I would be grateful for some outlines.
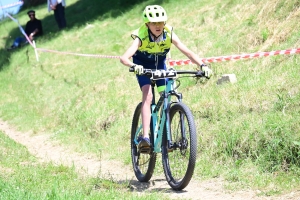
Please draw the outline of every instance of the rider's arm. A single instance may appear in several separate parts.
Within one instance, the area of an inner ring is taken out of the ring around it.
[[[199,66],[203,64],[202,60],[193,52],[181,42],[177,35],[173,32],[172,35],[172,42],[182,53],[188,57],[191,61]]]
[[[138,49],[141,44],[140,40],[138,39],[140,38],[135,38],[132,44],[120,58],[120,62],[126,66],[130,67],[134,65],[134,64],[130,59],[135,53]]]

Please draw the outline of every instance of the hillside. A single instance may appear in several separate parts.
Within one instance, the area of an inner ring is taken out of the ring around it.
[[[173,26],[176,33],[185,44],[202,58],[247,54],[300,48],[300,4],[298,0],[270,0],[262,1],[254,0],[178,1],[172,0],[164,1],[158,0],[124,2],[112,0],[101,5],[89,1],[69,0],[66,11],[68,28],[59,32],[53,14],[47,11],[46,4],[34,7],[38,18],[43,21],[45,35],[36,41],[37,48],[89,55],[101,55],[97,57],[73,55],[48,51],[39,51],[39,61],[36,60],[34,49],[28,46],[9,53],[5,49],[20,32],[16,23],[9,19],[0,22],[0,95],[0,119],[12,125],[22,132],[30,132],[34,135],[46,134],[54,141],[76,152],[83,154],[103,155],[105,159],[118,161],[131,168],[129,141],[132,115],[136,106],[142,97],[134,76],[115,57],[122,55],[131,43],[130,33],[142,24],[141,13],[147,4],[160,4],[166,9],[169,19],[167,23]],[[225,188],[229,191],[237,191],[250,188],[254,191],[261,191],[256,195],[264,197],[281,195],[299,190],[300,182],[299,176],[300,170],[299,154],[300,150],[300,86],[299,54],[292,55],[279,55],[210,63],[215,75],[209,80],[204,82],[185,79],[179,89],[183,94],[183,99],[193,112],[197,126],[198,138],[198,157],[194,179],[198,181],[210,180],[217,177],[225,180]],[[237,83],[217,85],[217,80],[224,74],[236,74]],[[188,59],[173,46],[170,59],[177,60]],[[16,17],[22,26],[28,19],[26,10],[22,10]],[[175,69],[196,69],[195,65],[175,66]],[[162,169],[159,161],[155,173],[162,174]]]

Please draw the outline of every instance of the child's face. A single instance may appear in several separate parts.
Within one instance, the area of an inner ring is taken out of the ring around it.
[[[147,25],[151,32],[156,36],[158,36],[162,34],[165,23],[166,22],[148,22]]]

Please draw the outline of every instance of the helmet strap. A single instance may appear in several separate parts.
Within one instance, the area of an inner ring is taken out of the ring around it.
[[[156,36],[152,33],[150,29],[149,30],[151,35],[153,36],[155,42],[159,37],[163,34],[162,32],[159,36]]]

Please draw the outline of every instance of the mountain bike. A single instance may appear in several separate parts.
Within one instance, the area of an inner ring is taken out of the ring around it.
[[[175,190],[182,190],[188,185],[192,177],[195,167],[197,152],[197,137],[195,124],[192,112],[190,110],[182,101],[182,94],[177,91],[180,84],[179,78],[186,77],[204,77],[204,74],[200,71],[177,71],[173,69],[169,70],[156,70],[144,69],[141,75],[150,77],[153,97],[151,107],[151,118],[149,134],[151,144],[150,148],[138,148],[138,140],[139,136],[142,136],[142,130],[141,109],[142,103],[138,104],[134,112],[131,130],[131,155],[134,173],[137,179],[141,182],[148,182],[152,177],[156,163],[157,153],[162,153],[162,159],[164,174],[169,185]],[[168,79],[165,90],[161,93],[158,102],[155,101],[155,81],[159,79],[164,79]],[[130,68],[130,72],[134,72],[134,68]],[[184,76],[181,74],[187,74]]]

